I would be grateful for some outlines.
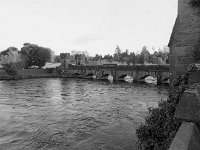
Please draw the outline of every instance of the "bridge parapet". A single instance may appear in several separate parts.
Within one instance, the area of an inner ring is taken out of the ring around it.
[[[159,84],[163,82],[161,81],[165,78],[168,78],[169,76],[169,65],[135,65],[131,66],[115,65],[104,65],[94,66],[76,65],[70,65],[69,64],[68,69],[65,70],[66,74],[70,74],[79,73],[82,77],[86,77],[89,74],[94,74],[97,78],[101,78],[103,75],[108,74],[112,76],[113,78],[113,80],[119,80],[120,77],[124,76],[128,76],[132,77],[134,81],[141,81],[142,78],[144,81],[144,77],[151,76],[157,79],[157,83]]]
[[[200,84],[194,84],[194,85],[184,92],[180,100],[179,104],[176,109],[175,116],[177,118],[183,120],[183,122],[176,135],[169,149],[170,150],[196,150],[200,148],[200,102]]]
[[[118,65],[112,65],[114,66],[110,65],[106,66],[102,65],[96,66],[78,65],[69,65],[69,69],[79,70],[90,69],[109,69],[124,70],[144,70],[159,71],[169,71],[169,65],[134,65],[130,66]]]
[[[188,79],[190,87],[185,91],[180,99],[178,106],[176,107],[175,116],[177,118],[183,120],[183,122],[176,135],[171,145],[169,150],[195,150],[200,148],[200,82],[196,83],[192,81],[197,77],[192,76],[200,72],[200,64],[191,64],[188,69],[190,75]]]

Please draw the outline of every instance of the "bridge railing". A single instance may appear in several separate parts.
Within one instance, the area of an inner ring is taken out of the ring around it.
[[[169,149],[170,150],[199,150],[200,148],[200,84],[194,84],[194,85],[184,92],[180,100],[179,104],[176,109],[175,116],[176,118],[184,120],[176,135]]]
[[[104,65],[106,66],[102,65],[93,66],[87,65],[70,65],[69,64],[68,69],[80,70],[87,69],[109,69],[116,70],[114,69],[119,70],[155,70],[160,71],[158,70],[165,71],[169,71],[169,66],[168,64],[166,65],[133,65],[129,66],[121,65]]]

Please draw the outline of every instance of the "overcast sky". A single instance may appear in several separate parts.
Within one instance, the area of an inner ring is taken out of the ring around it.
[[[48,47],[55,51],[57,55],[61,52],[70,52],[73,50],[87,50],[90,55],[99,54],[105,55],[106,54],[113,54],[116,46],[119,45],[122,50],[129,49],[130,52],[137,52],[141,50],[143,46],[148,46],[150,49],[153,45],[156,49],[159,47],[161,48],[168,44],[170,36],[177,14],[177,0],[0,0],[0,51],[6,49],[7,47],[14,46],[20,49],[25,42],[37,44],[41,46]]]

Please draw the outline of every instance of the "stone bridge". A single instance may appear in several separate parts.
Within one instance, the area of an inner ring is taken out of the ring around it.
[[[113,80],[117,80],[124,76],[128,75],[129,76],[133,78],[133,81],[140,81],[148,76],[151,76],[157,79],[157,84],[160,84],[169,79],[169,65],[139,65],[129,66],[109,65],[94,66],[76,65],[68,65],[68,68],[64,70],[66,76],[70,77],[73,77],[73,75],[79,75],[84,78],[85,77],[87,77],[87,75],[94,75],[98,78],[100,78],[106,74],[111,75],[113,78]]]

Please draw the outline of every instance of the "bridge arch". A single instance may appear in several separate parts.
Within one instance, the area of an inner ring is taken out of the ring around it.
[[[87,74],[86,73],[86,77],[95,75],[95,74],[91,72]]]
[[[102,77],[107,77],[112,74],[106,73],[101,76]]]
[[[163,76],[162,81],[166,81],[170,79],[170,77],[168,76],[165,77],[164,78]]]
[[[75,76],[82,75],[78,72],[73,73],[70,75]]]
[[[122,81],[131,82],[129,83],[133,82],[134,78],[133,80],[133,77],[127,74],[122,74],[124,75],[119,76],[117,80]]]
[[[170,76],[165,76],[167,77],[163,77],[161,80],[162,83],[165,84],[169,84],[170,78]]]
[[[113,81],[113,78],[112,74],[106,73],[102,75],[100,79],[105,80]]]
[[[147,75],[145,75],[139,78],[139,80],[142,80],[146,78],[147,77],[152,76],[149,74]]]
[[[72,75],[79,75],[80,72],[80,76],[85,77],[86,77],[93,74],[89,74],[92,73],[98,78],[96,79],[101,79],[101,77],[112,76],[113,78],[113,80],[117,80],[126,76],[126,75],[131,77],[133,78],[133,81],[141,81],[141,79],[144,79],[149,76],[153,77],[158,83],[162,83],[162,80],[160,80],[164,77],[169,76],[169,65],[145,65],[125,66],[84,66],[76,66],[70,65],[66,73],[70,78],[72,74],[73,73],[78,73]]]
[[[121,79],[129,75],[125,74],[120,76],[117,78]]]

